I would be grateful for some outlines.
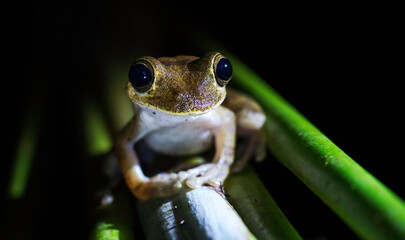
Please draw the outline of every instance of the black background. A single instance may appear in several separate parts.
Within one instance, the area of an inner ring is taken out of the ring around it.
[[[134,1],[112,2],[91,1],[79,3],[71,1],[33,1],[29,2],[11,1],[1,8],[2,98],[3,138],[6,144],[1,169],[2,193],[5,193],[15,147],[26,110],[35,96],[42,96],[45,101],[43,108],[45,115],[40,134],[38,160],[33,167],[36,173],[29,184],[29,200],[22,203],[5,200],[8,233],[15,233],[19,222],[32,232],[30,238],[37,239],[45,230],[54,233],[63,232],[66,238],[75,239],[77,233],[86,233],[89,227],[86,212],[84,170],[80,168],[83,152],[80,139],[78,110],[82,104],[80,96],[99,89],[97,83],[103,63],[131,54],[136,58],[143,55],[168,56],[183,54],[198,54],[186,36],[195,31],[209,32],[252,68],[345,152],[400,196],[405,197],[401,164],[404,159],[403,148],[402,82],[404,78],[402,63],[404,41],[395,6],[384,2],[353,3],[314,1],[289,2],[274,1],[258,4],[243,1],[186,3],[172,3],[168,1],[138,2]],[[270,192],[299,233],[306,239],[336,239],[343,236],[347,239],[356,237],[321,201],[273,158],[264,166],[274,169],[265,181]],[[24,215],[30,215],[34,222],[24,221]],[[65,230],[72,222],[74,218],[74,230]]]

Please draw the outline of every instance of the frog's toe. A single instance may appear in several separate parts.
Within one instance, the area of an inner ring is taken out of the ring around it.
[[[210,174],[211,170],[215,164],[209,163],[205,164],[203,164],[197,167],[188,170],[184,172],[180,172],[179,175],[181,176],[180,179],[185,181],[186,186],[193,189],[200,187],[206,182],[206,176]]]
[[[162,173],[153,177],[142,183],[136,188],[134,192],[137,198],[144,200],[152,198],[168,196],[177,193],[181,189],[182,185],[178,178],[177,174],[173,173]]]
[[[150,198],[163,197],[171,195],[177,193],[185,185],[192,189],[198,188],[204,185],[209,185],[215,187],[219,187],[223,182],[228,175],[229,171],[228,167],[224,165],[220,165],[212,163],[207,163],[191,169],[177,173],[161,173],[138,185],[134,192],[137,198],[145,200]]]
[[[219,187],[223,182],[227,176],[229,171],[228,167],[215,164],[210,163],[212,164],[205,164],[200,166],[201,168],[197,170],[197,174],[189,177],[185,182],[186,185],[190,188],[197,188],[202,186],[203,185],[209,185],[215,187]],[[198,170],[202,170],[203,171],[198,171]]]

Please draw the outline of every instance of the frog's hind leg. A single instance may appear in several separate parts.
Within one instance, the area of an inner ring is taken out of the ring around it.
[[[244,152],[234,164],[232,168],[232,172],[239,172],[244,167],[251,156],[254,155],[256,161],[260,161],[264,159],[266,155],[265,142],[265,136],[263,130],[263,126],[266,119],[262,109],[259,104],[247,95],[233,89],[227,88],[227,96],[222,105],[223,105],[234,112],[236,116],[237,128],[237,133],[238,137],[246,138],[246,144]]]

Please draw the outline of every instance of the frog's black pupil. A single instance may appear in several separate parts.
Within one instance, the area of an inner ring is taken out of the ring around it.
[[[148,85],[153,79],[152,78],[152,74],[148,67],[143,64],[139,64],[139,63],[132,66],[129,72],[129,80],[131,84],[135,87],[140,87]]]
[[[227,81],[228,80],[232,77],[232,66],[229,60],[225,58],[223,58],[219,60],[217,65],[216,74],[219,79]]]

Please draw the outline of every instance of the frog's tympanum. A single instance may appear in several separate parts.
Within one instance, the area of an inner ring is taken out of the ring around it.
[[[202,57],[184,56],[155,58],[151,57],[142,57],[135,61],[129,70],[129,82],[126,89],[127,94],[134,104],[135,114],[131,120],[117,137],[116,149],[120,165],[127,184],[130,189],[137,198],[142,199],[165,196],[175,193],[183,187],[197,188],[203,185],[220,186],[228,175],[231,169],[239,169],[253,154],[258,159],[262,159],[265,153],[261,129],[265,121],[265,117],[259,105],[247,96],[234,90],[228,90],[228,95],[225,87],[232,77],[232,66],[229,60],[219,53],[213,52]],[[140,162],[133,145],[143,139],[149,147],[157,152],[170,156],[196,155],[206,150],[214,144],[215,152],[212,162],[199,165],[193,168],[175,173],[161,173],[149,178],[145,176],[140,166]],[[233,164],[236,136],[246,137],[248,141],[245,150],[237,164]]]

